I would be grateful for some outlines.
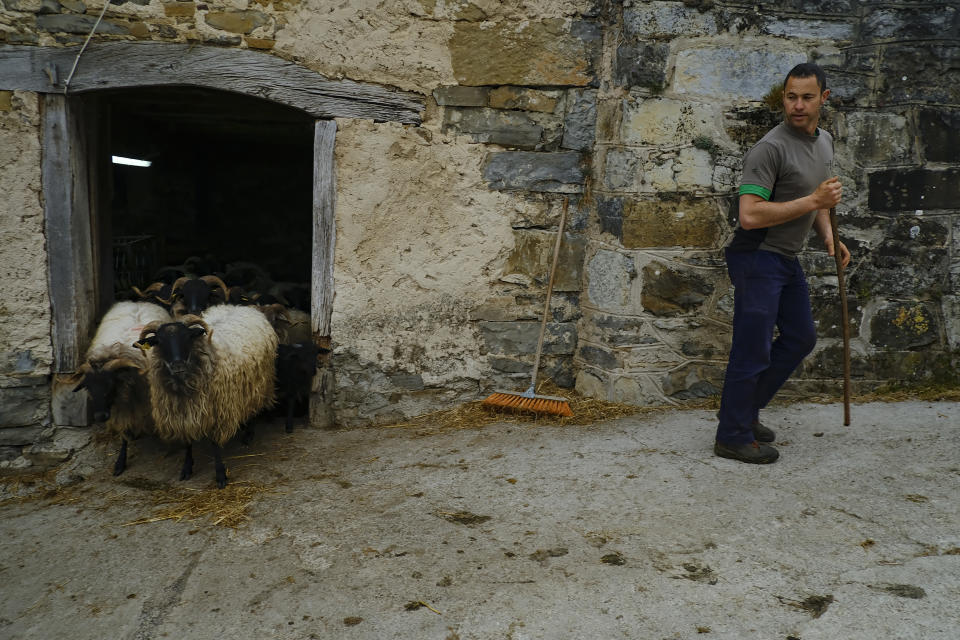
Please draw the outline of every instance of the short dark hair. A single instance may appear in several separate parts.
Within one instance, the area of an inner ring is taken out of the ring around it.
[[[783,86],[784,90],[790,77],[805,78],[815,76],[817,80],[821,93],[827,89],[826,75],[823,69],[817,64],[810,62],[806,62],[797,65],[790,70],[784,80]]]

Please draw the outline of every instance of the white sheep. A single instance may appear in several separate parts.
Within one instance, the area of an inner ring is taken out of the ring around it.
[[[151,409],[157,433],[163,438],[191,443],[206,438],[213,442],[217,485],[222,489],[226,484],[226,470],[222,462],[220,449],[256,414],[273,405],[275,396],[275,360],[278,342],[275,332],[262,313],[253,308],[220,305],[209,308],[202,316],[187,315],[174,322],[149,324],[142,331],[138,343],[148,347],[146,374],[151,386]]]
[[[172,319],[167,311],[154,303],[125,301],[114,304],[103,317],[86,355],[85,360],[73,378],[78,383],[74,391],[86,389],[91,400],[94,420],[103,423],[108,430],[121,438],[121,448],[114,465],[114,475],[122,474],[126,467],[128,439],[153,432],[153,423],[150,408],[148,383],[142,374],[147,362],[142,352],[132,346],[139,337],[144,326],[156,322],[168,322]]]

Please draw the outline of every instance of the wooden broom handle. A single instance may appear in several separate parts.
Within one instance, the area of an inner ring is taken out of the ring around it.
[[[837,268],[838,282],[841,304],[841,314],[843,345],[844,404],[844,426],[850,426],[850,393],[851,379],[850,344],[848,306],[844,278],[844,270],[840,248],[839,232],[835,208],[830,208],[829,218],[832,230],[835,260]]]
[[[554,250],[541,323],[531,381],[531,391],[536,394],[536,385],[544,340],[552,293],[558,261],[561,243],[565,227],[565,223],[568,207],[569,197],[564,197],[563,205]]]

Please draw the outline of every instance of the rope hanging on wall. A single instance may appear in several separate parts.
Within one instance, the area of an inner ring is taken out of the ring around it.
[[[66,96],[68,92],[70,83],[76,71],[81,57],[95,32],[99,26],[111,1],[112,0],[106,0],[104,4],[103,8],[80,50],[77,55],[70,73],[65,83],[63,95]]]

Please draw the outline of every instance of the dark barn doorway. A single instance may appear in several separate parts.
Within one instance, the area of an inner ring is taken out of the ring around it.
[[[313,206],[314,118],[301,111],[277,103],[223,91],[185,87],[166,87],[97,92],[97,107],[107,153],[102,153],[99,175],[105,176],[103,204],[110,208],[101,218],[103,246],[112,248],[109,268],[104,255],[101,261],[101,277],[112,284],[113,299],[129,298],[133,285],[141,288],[182,271],[187,275],[218,275],[230,285],[241,284],[262,294],[284,292],[290,304],[310,313]],[[151,163],[147,167],[116,163],[113,156]]]

